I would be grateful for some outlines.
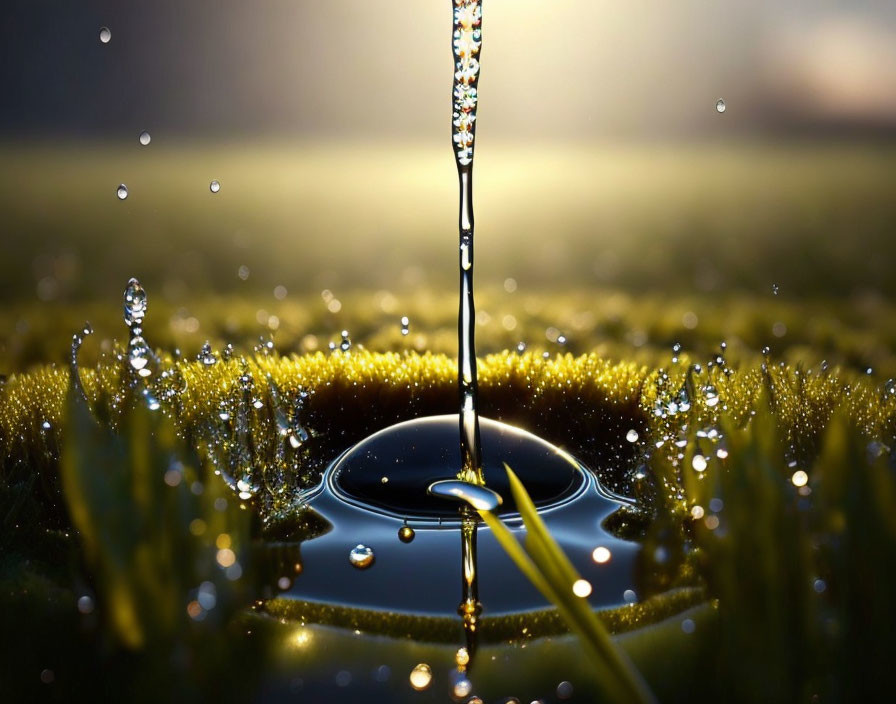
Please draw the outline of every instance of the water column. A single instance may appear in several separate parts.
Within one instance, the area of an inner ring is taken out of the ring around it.
[[[459,423],[460,427],[461,468],[458,476],[460,480],[480,486],[484,485],[481,458],[475,342],[475,308],[473,290],[473,246],[474,224],[472,200],[472,172],[479,71],[478,57],[481,47],[481,0],[453,0],[453,25],[452,44],[455,67],[453,89],[452,138],[459,181],[459,256],[460,286],[458,328],[458,380],[460,403]],[[458,610],[464,621],[470,657],[474,650],[474,639],[481,607],[478,597],[476,566],[476,543],[477,517],[471,508],[465,504],[461,507],[462,521],[462,600]]]

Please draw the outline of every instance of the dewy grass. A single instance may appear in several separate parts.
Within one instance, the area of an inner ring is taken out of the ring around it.
[[[896,620],[891,595],[896,592],[896,482],[893,471],[896,399],[891,386],[850,370],[759,362],[736,365],[726,359],[696,370],[685,355],[663,367],[611,362],[599,356],[504,352],[482,359],[481,379],[484,414],[523,425],[571,451],[597,470],[604,482],[636,495],[639,509],[611,527],[642,543],[634,589],[640,603],[683,587],[703,589],[714,608],[705,628],[690,620],[685,633],[703,648],[700,672],[678,672],[671,682],[648,682],[652,689],[692,697],[695,681],[706,698],[723,699],[735,690],[743,700],[786,701],[878,696],[887,691],[889,624]],[[218,482],[236,516],[262,519],[260,526],[211,528],[216,537],[225,531],[236,544],[262,534],[271,539],[301,540],[320,528],[296,518],[291,498],[316,482],[322,467],[343,449],[378,428],[417,415],[451,412],[456,403],[455,363],[447,356],[409,352],[382,354],[353,348],[347,352],[282,357],[275,353],[217,359],[213,364],[164,356],[146,384],[162,407],[153,413],[128,365],[111,355],[81,374],[95,430],[85,431],[84,417],[69,408],[70,375],[65,367],[46,366],[9,377],[0,390],[0,428],[4,509],[0,568],[5,612],[16,615],[10,638],[76,649],[84,671],[103,672],[112,656],[94,644],[85,650],[69,617],[51,605],[87,590],[119,616],[101,619],[98,626],[125,650],[143,642],[159,651],[142,675],[166,670],[172,653],[200,627],[181,628],[200,586],[214,575],[172,555],[170,530],[186,535],[197,516],[209,527],[222,516],[203,504],[179,513],[192,499],[184,477],[209,468],[180,447],[185,441],[227,471],[240,445],[219,415],[237,409],[243,398],[238,379],[248,373],[260,406],[250,417],[251,465],[263,469],[259,491],[246,501]],[[207,671],[224,672],[225,625],[201,622],[214,636],[192,650]],[[292,456],[278,454],[277,427],[271,418],[278,402],[289,427],[298,419],[310,437]],[[172,453],[184,464],[177,487],[165,486]],[[184,586],[181,601],[165,590],[170,581]],[[245,560],[246,580],[258,579],[251,560]],[[309,393],[299,414],[294,411],[302,389]],[[146,581],[149,573],[169,575],[162,582]],[[142,436],[142,416],[155,435]],[[154,458],[144,466],[131,452]]]

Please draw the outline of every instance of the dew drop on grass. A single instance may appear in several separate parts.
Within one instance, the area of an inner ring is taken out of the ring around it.
[[[116,194],[119,200],[124,200],[128,198],[129,193],[128,189],[126,185],[122,183],[117,187]]]
[[[146,146],[150,144],[151,140],[151,136],[149,132],[144,130],[140,133],[139,138],[139,142],[142,146]]]
[[[727,107],[725,101],[722,99],[718,99],[715,106],[717,112],[721,114],[725,112]]]
[[[99,37],[101,43],[106,44],[110,43],[111,37],[111,33],[110,29],[104,26],[100,28]]]

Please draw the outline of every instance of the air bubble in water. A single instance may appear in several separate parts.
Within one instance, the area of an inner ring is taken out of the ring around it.
[[[139,136],[139,143],[144,146],[150,145],[151,140],[151,134],[147,131],[142,131]]]
[[[124,200],[128,198],[129,192],[127,186],[123,183],[117,187],[116,194],[119,200]]]
[[[210,183],[209,188],[212,193],[218,193],[220,190],[221,186],[219,181],[217,180],[212,180]]]
[[[100,28],[99,36],[101,43],[106,44],[110,43],[111,37],[111,33],[110,29],[104,26]]]
[[[724,100],[723,99],[719,99],[716,103],[715,107],[718,113],[724,113],[726,110],[726,104]]]
[[[373,550],[369,547],[362,544],[359,544],[349,552],[349,561],[351,565],[359,569],[365,569],[369,567],[373,564],[375,558]]]

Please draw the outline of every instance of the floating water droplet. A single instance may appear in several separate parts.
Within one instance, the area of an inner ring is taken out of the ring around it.
[[[694,470],[698,472],[702,472],[706,470],[707,466],[707,461],[705,457],[701,454],[698,453],[693,456],[692,461],[692,466]]]
[[[572,590],[575,595],[581,598],[587,598],[592,592],[592,585],[586,579],[577,579],[572,586]]]
[[[698,520],[704,517],[705,513],[703,507],[699,505],[692,506],[691,513],[692,519]]]
[[[630,429],[626,435],[626,440],[631,443],[636,443],[639,438],[638,432],[634,429]]]
[[[83,614],[89,614],[93,612],[94,608],[94,602],[92,598],[88,595],[83,595],[78,599],[77,604],[78,611]]]
[[[349,561],[351,565],[359,569],[365,569],[371,566],[374,562],[375,558],[373,550],[369,547],[362,544],[359,544],[349,552]]]
[[[792,474],[791,481],[795,487],[801,487],[805,486],[808,482],[808,476],[806,472],[802,470],[798,470]]]
[[[432,671],[429,665],[424,663],[421,663],[414,667],[410,674],[409,679],[411,685],[415,690],[420,691],[426,690],[430,686],[432,679]]]
[[[407,525],[402,525],[398,532],[398,536],[402,543],[411,543],[414,539],[416,534],[413,528]]]
[[[49,421],[44,421],[41,425],[42,429],[47,430],[51,429],[51,425]]]
[[[454,697],[459,700],[468,696],[472,690],[472,683],[467,677],[461,674],[457,678],[454,683],[453,690]]]
[[[151,140],[151,136],[149,132],[144,130],[140,133],[139,138],[139,143],[144,146],[150,145]]]
[[[212,180],[210,183],[209,188],[211,192],[215,194],[219,192],[221,187],[220,182],[216,180]]]
[[[718,113],[724,113],[727,107],[725,102],[722,98],[716,101],[715,107]]]
[[[109,28],[102,26],[99,32],[99,38],[102,44],[107,44],[111,41],[111,32]]]
[[[634,590],[628,589],[623,592],[623,598],[626,603],[633,603],[637,600],[637,596]]]
[[[406,337],[409,333],[409,319],[407,316],[403,316],[400,321],[401,327],[401,334]]]
[[[686,634],[690,634],[694,633],[695,629],[695,622],[691,619],[686,617],[681,623],[681,630]]]
[[[129,193],[127,186],[122,182],[117,188],[116,193],[119,200],[124,200],[128,197]]]
[[[603,546],[598,546],[593,550],[592,554],[592,558],[595,563],[599,564],[603,564],[608,563],[611,558],[611,551],[607,548]]]
[[[558,684],[556,690],[557,698],[563,700],[571,698],[573,694],[573,685],[568,681],[563,681]]]
[[[813,583],[813,590],[817,593],[822,594],[826,589],[826,582],[821,579],[816,579]]]

